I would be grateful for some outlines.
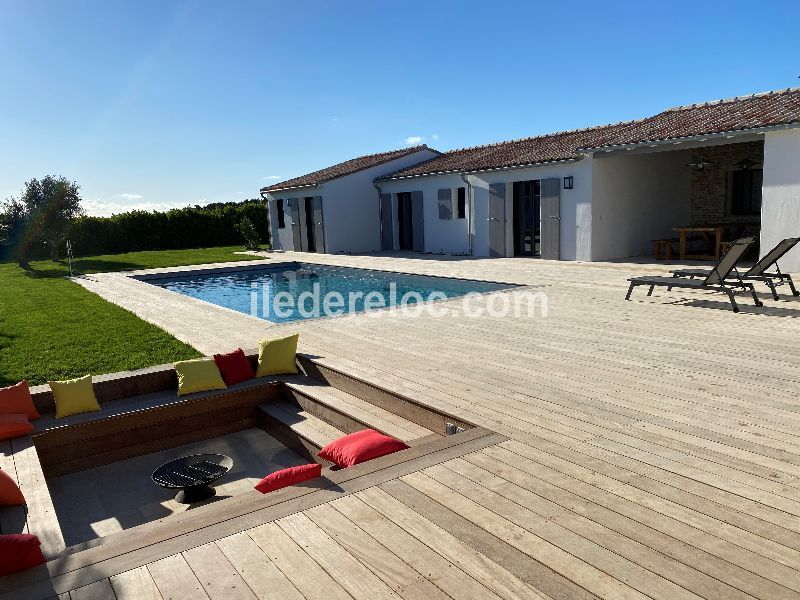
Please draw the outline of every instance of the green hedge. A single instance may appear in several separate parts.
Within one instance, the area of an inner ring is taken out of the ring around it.
[[[219,203],[206,206],[175,209],[164,212],[132,211],[108,217],[82,217],[75,222],[68,236],[72,243],[74,255],[81,256],[118,253],[148,250],[165,250],[236,245],[245,243],[236,226],[244,217],[248,217],[256,227],[263,246],[269,246],[269,230],[266,203],[258,200],[248,200],[240,203]]]

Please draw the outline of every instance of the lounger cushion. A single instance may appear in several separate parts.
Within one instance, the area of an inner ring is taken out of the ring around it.
[[[23,505],[25,504],[25,499],[17,484],[11,476],[4,471],[0,470],[0,505],[6,506]]]
[[[410,447],[403,442],[371,429],[366,429],[348,435],[338,439],[321,449],[317,456],[341,467],[348,467],[405,449]]]
[[[261,377],[269,375],[282,374],[298,373],[296,361],[296,353],[299,334],[295,334],[287,337],[267,340],[263,339],[259,341],[259,351],[257,376]]]
[[[54,381],[48,382],[54,397],[56,409],[55,415],[57,419],[80,413],[99,411],[100,407],[94,392],[91,375],[87,375],[83,377],[64,381]]]
[[[213,390],[221,390],[227,387],[222,377],[214,359],[208,357],[197,359],[178,362],[174,364],[178,379],[178,396],[192,393]]]
[[[41,418],[33,402],[28,383],[24,380],[15,385],[0,389],[0,413],[5,414],[17,414],[22,413],[27,415],[28,419],[33,420]]]
[[[35,535],[23,534],[0,535],[0,577],[26,570],[45,563],[40,547],[40,541]]]
[[[272,473],[265,477],[256,484],[255,489],[265,494],[272,491],[316,478],[321,476],[321,465],[317,463],[312,463],[283,469]]]
[[[255,373],[251,366],[249,361],[243,350],[240,348],[232,352],[225,354],[215,354],[213,358],[226,385],[230,386],[255,377]]]
[[[26,414],[0,414],[0,440],[10,439],[29,434],[34,430],[34,426],[30,423]]]

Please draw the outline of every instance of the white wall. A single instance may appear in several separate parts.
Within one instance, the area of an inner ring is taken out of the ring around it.
[[[408,167],[438,155],[430,150],[423,150],[328,182],[316,188],[303,188],[267,194],[270,200],[278,199],[301,198],[318,195],[322,196],[325,248],[326,253],[356,253],[377,251],[381,250],[379,207],[379,195],[373,183],[375,178]],[[286,228],[278,233],[283,249],[292,249],[291,213],[286,211]],[[301,210],[301,225],[303,215]]]
[[[452,254],[467,254],[469,247],[469,203],[467,198],[467,209],[466,218],[445,220],[439,219],[438,202],[438,190],[447,188],[452,190],[452,201],[454,216],[456,218],[457,200],[456,188],[467,186],[460,175],[450,175],[430,176],[380,182],[381,192],[392,194],[392,215],[394,248],[399,249],[397,193],[421,191],[423,195],[423,213],[425,252]]]
[[[293,227],[292,212],[288,202],[289,198],[297,198],[301,199],[308,197],[319,196],[323,194],[323,186],[317,186],[292,190],[275,194],[269,194],[270,236],[276,231],[278,221],[277,216],[277,210],[275,200],[279,199],[283,199],[284,203],[285,227],[281,229],[277,229],[278,235],[278,244],[273,244],[273,249],[284,250],[300,250],[293,247]],[[300,205],[299,217],[301,226],[304,222],[305,215],[304,204],[301,200]]]
[[[761,248],[762,256],[784,238],[800,236],[800,128],[789,130],[769,132],[765,135],[761,228]],[[779,262],[781,269],[787,272],[800,272],[800,248],[796,247]]]
[[[689,224],[691,213],[691,172],[687,165],[692,154],[687,150],[634,154],[600,154],[592,158],[592,223],[591,260],[606,260],[653,254],[653,239],[676,237],[673,227]]]

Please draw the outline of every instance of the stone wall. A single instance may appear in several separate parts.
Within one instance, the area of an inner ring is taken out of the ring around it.
[[[704,161],[711,163],[702,169],[692,169],[691,196],[691,224],[697,226],[736,221],[752,221],[753,217],[734,217],[729,214],[728,205],[729,174],[741,161],[748,159],[761,169],[764,155],[764,141],[755,141],[692,149],[692,162]]]

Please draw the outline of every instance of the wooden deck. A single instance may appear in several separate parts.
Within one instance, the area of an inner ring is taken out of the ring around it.
[[[545,318],[358,316],[271,327],[271,332],[301,331],[301,350],[324,357],[323,361],[505,436],[459,452],[436,454],[415,465],[334,493],[289,514],[244,519],[237,525],[208,519],[208,529],[69,571],[65,564],[51,582],[51,595],[82,598],[433,598],[666,598],[800,598],[800,300],[790,299],[757,310],[744,298],[740,315],[730,312],[723,297],[678,290],[624,300],[627,276],[666,271],[666,265],[578,264],[512,259],[486,260],[288,255],[317,262],[512,282],[548,293],[550,314]],[[183,337],[204,351],[254,343],[253,319],[213,313],[206,327],[199,316]],[[136,311],[136,298],[128,298],[126,306]]]

